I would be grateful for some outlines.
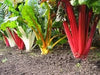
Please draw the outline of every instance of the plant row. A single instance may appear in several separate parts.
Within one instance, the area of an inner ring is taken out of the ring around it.
[[[0,31],[2,35],[4,41],[7,47],[12,47],[16,46],[21,50],[26,50],[26,52],[28,52],[32,50],[37,45],[38,45],[41,51],[41,54],[45,55],[49,53],[49,51],[53,49],[56,44],[62,44],[67,43],[67,39],[68,39],[68,42],[71,48],[71,50],[75,58],[86,58],[89,52],[94,34],[98,23],[100,18],[99,11],[100,13],[100,1],[98,0],[41,0],[43,1],[37,0],[5,0],[2,2],[0,2]],[[66,37],[67,34],[67,38]]]

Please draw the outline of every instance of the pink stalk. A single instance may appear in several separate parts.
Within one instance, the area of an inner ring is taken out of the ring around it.
[[[94,22],[94,26],[93,24],[89,37],[88,34],[89,26],[91,19],[92,15],[92,11],[89,11],[87,14],[86,9],[87,8],[86,5],[81,5],[79,11],[79,23],[78,27],[77,25],[74,13],[71,5],[69,1],[70,0],[61,0],[65,3],[66,7],[66,9],[65,7],[66,11],[70,24],[70,29],[69,29],[67,22],[64,21],[63,24],[64,29],[67,36],[68,37],[68,41],[70,45],[72,52],[76,58],[82,58],[80,59],[85,58],[86,58],[86,57],[88,53],[92,42],[93,36],[95,32],[97,23],[98,23],[99,19],[96,15],[96,17]]]
[[[71,31],[73,43],[73,46],[77,53],[78,49],[78,29],[76,19],[74,13],[73,8],[70,3],[69,0],[63,0],[65,3],[66,7],[66,11],[70,24]],[[75,54],[77,54],[76,52]]]
[[[96,16],[94,23],[94,25],[92,27],[89,38],[87,42],[85,51],[84,51],[83,55],[87,56],[90,48],[91,46],[92,41],[96,28],[97,24],[99,20],[100,19]]]
[[[7,47],[11,46],[10,45],[9,42],[7,38],[4,34],[3,32],[2,34],[4,38],[4,41]]]
[[[11,30],[8,28],[7,28],[10,34],[14,40],[16,44],[20,50],[23,50],[25,46],[24,47],[24,43],[20,37],[18,37],[18,36],[14,31],[14,34],[12,34]]]
[[[24,47],[24,43],[22,39],[14,32],[14,36],[16,40],[16,43],[19,49],[22,50],[23,50],[25,46]]]
[[[8,28],[7,28],[10,34],[14,40],[15,42],[15,39],[10,29]]]
[[[73,45],[72,37],[70,31],[68,27],[68,25],[66,21],[64,21],[63,24],[64,29],[68,39],[69,44],[70,44],[73,55],[77,52],[76,51],[73,46]]]
[[[79,33],[78,32],[78,28],[76,20],[74,13],[73,8],[70,3],[69,0],[62,0],[63,3],[64,1],[66,8],[65,7],[66,11],[70,24],[70,25],[71,30],[70,28],[71,32],[72,39],[71,37],[73,45],[71,44],[69,45],[73,48],[70,48],[74,50],[72,50],[75,57],[78,55],[78,37]],[[65,29],[65,28],[64,27],[64,29]],[[68,37],[68,36],[67,35],[67,37]],[[68,40],[69,40],[69,39],[68,38]]]
[[[87,24],[86,29],[86,43],[88,39],[88,35],[89,25],[93,14],[92,10],[89,11],[86,21],[87,19],[87,23],[86,26]]]
[[[78,52],[79,56],[78,56],[79,58],[82,54],[85,48],[86,40],[85,42],[86,38],[85,35],[86,35],[85,31],[86,32],[85,30],[86,26],[86,6],[85,5],[81,5],[80,7],[79,16],[79,51]]]

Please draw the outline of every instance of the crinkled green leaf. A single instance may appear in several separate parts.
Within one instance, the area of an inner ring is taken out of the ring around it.
[[[37,25],[38,23],[37,22],[37,18],[36,18],[33,10],[32,7],[31,7],[27,5],[26,4],[23,8],[22,13],[23,18],[28,22],[29,27],[30,27],[34,26],[35,27],[34,25],[36,24],[34,23],[35,21]]]
[[[6,30],[7,27],[12,28],[16,28],[17,26],[17,22],[15,21],[8,21],[6,22],[1,24],[1,25],[0,29],[5,30]]]
[[[51,13],[47,11],[51,10],[48,8],[48,4],[46,3],[39,4],[38,1],[40,0],[28,0],[26,4],[32,7],[35,15],[39,24],[43,27],[45,27],[41,29],[43,29],[43,31],[47,28],[48,18],[48,13]]]
[[[0,9],[2,5],[2,4],[0,1]]]
[[[23,16],[27,22],[29,27],[33,27],[37,32],[36,28],[36,24],[37,24],[41,32],[43,33],[44,36],[44,38],[47,30],[48,22],[48,16],[50,12],[49,5],[46,3],[39,4],[38,1],[40,0],[27,0],[24,7],[23,6],[22,14]],[[35,20],[36,23],[34,23]]]
[[[79,4],[86,4],[88,0],[78,0]]]
[[[62,22],[60,21],[56,22],[55,20],[52,27],[58,28],[62,27]]]
[[[92,8],[94,13],[96,14],[100,14],[100,0],[71,0],[71,4],[75,6],[77,5],[81,5],[85,4],[86,5],[90,8]]]
[[[4,16],[5,16],[3,8],[3,3],[0,8],[0,25],[4,20]]]
[[[4,3],[7,5],[12,7],[13,5],[13,4],[12,0],[4,0]]]
[[[10,12],[11,12],[15,15],[19,15],[19,12],[15,10],[17,9],[14,8],[14,5],[13,0],[4,0],[4,2],[6,5],[6,7],[7,5]]]
[[[17,26],[17,21],[16,21],[18,17],[11,17],[13,18],[5,19],[4,22],[0,25],[0,29],[5,30],[6,30],[7,27],[12,28],[16,28]]]
[[[22,4],[18,6],[19,11],[22,11],[24,5]]]
[[[71,4],[74,6],[78,5],[78,0],[71,0]]]
[[[100,0],[98,0],[94,2],[91,4],[91,6],[93,9],[93,10],[96,14],[100,14]]]

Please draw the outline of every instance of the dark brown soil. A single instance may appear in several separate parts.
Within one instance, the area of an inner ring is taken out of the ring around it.
[[[91,50],[89,54],[87,59],[85,60],[83,60],[75,59],[72,54],[70,50],[69,46],[65,45],[67,46],[63,47],[55,48],[53,52],[52,52],[47,55],[40,55],[40,50],[38,49],[34,49],[34,51],[29,53],[26,53],[19,50],[17,50],[17,47],[11,48],[4,47],[6,46],[4,44],[1,40],[0,43],[0,75],[100,75],[100,49],[98,48],[91,48]]]

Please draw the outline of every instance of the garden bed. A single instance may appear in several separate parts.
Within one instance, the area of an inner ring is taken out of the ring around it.
[[[72,54],[68,45],[61,47],[60,45],[58,48],[58,46],[54,48],[54,50],[47,55],[40,55],[40,50],[37,48],[32,51],[34,52],[26,53],[23,51],[18,50],[16,47],[12,48],[5,47],[4,43],[1,40],[0,42],[0,75],[100,75],[100,49],[98,48],[91,48],[91,50],[89,54],[87,59],[83,60],[75,59]]]

